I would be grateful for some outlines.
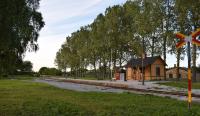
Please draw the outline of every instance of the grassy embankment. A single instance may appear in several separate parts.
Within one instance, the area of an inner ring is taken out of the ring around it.
[[[89,80],[111,80],[109,77],[105,78],[96,78],[92,76],[88,76],[84,77],[70,77],[68,78],[76,79]]]
[[[80,115],[89,116],[99,115],[104,116],[128,116],[133,115],[138,116],[142,115],[147,116],[161,116],[159,115],[173,116],[178,115],[183,116],[200,115],[200,104],[192,104],[192,110],[190,111],[187,110],[187,104],[186,102],[174,100],[169,98],[165,98],[148,95],[140,95],[129,93],[124,93],[120,94],[114,93],[108,93],[86,92],[78,92],[56,88],[52,86],[46,84],[33,82],[29,81],[15,80],[0,80],[0,116],[10,116],[14,115],[27,116],[31,115],[34,116],[46,115],[47,116],[59,116],[63,115],[70,116]]]
[[[188,88],[188,82],[186,81],[171,81],[173,82],[160,83],[158,84],[169,86],[181,88]],[[196,82],[198,83],[192,83],[192,88],[195,89],[200,89],[200,82]]]

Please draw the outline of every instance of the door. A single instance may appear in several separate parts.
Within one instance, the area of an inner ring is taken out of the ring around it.
[[[156,79],[160,78],[160,67],[158,66],[156,66]]]
[[[125,79],[124,74],[125,73],[120,73],[120,80],[123,81],[124,81],[124,77]]]

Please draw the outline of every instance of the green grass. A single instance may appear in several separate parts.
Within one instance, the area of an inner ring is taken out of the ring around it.
[[[13,78],[11,79],[24,80],[32,80],[37,78],[39,77],[36,77],[28,75],[16,75],[10,78]]]
[[[21,80],[33,80],[37,78],[38,78],[40,77],[36,77],[29,75],[10,75],[7,77],[0,77],[0,79],[8,79]]]
[[[0,80],[0,116],[11,116],[15,115],[26,116],[74,116],[78,115],[89,116],[96,116],[94,115],[103,116],[163,116],[195,116],[200,115],[200,105],[193,103],[192,106],[192,110],[190,111],[187,110],[187,104],[186,102],[174,100],[169,98],[165,98],[148,95],[140,95],[129,93],[124,93],[120,94],[114,93],[109,93],[87,92],[78,92],[67,90],[57,88],[46,84],[33,82],[29,81],[15,80]]]
[[[177,81],[179,82],[174,81],[172,82],[160,83],[158,84],[169,86],[181,88],[188,88],[188,82],[186,81]],[[195,89],[200,89],[200,82],[196,82],[198,83],[192,83],[192,88]]]
[[[97,80],[97,78],[93,77],[78,77],[77,79],[90,80]]]

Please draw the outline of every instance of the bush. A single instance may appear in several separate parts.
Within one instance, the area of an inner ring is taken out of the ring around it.
[[[63,73],[59,70],[55,68],[42,67],[41,69],[40,67],[39,74],[42,75],[48,75],[57,76],[61,76],[62,74]]]

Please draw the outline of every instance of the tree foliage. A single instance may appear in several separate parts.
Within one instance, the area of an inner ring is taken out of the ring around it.
[[[62,74],[63,73],[59,70],[55,68],[41,67],[39,71],[40,76],[41,75],[45,75],[56,76],[61,76]]]
[[[33,64],[29,61],[24,61],[20,64],[18,64],[18,68],[16,68],[22,72],[32,72]]]
[[[104,14],[99,14],[93,22],[89,25],[82,27],[78,30],[67,37],[65,42],[57,53],[57,56],[55,62],[60,69],[66,70],[66,68],[71,68],[72,71],[77,70],[82,68],[93,67],[95,73],[98,69],[105,74],[100,76],[106,77],[109,72],[107,71],[110,69],[117,66],[122,66],[132,57],[141,57],[141,54],[144,52],[149,56],[161,55],[166,62],[166,57],[167,53],[176,54],[177,56],[177,62],[181,62],[180,61],[185,50],[186,49],[182,48],[178,52],[175,47],[176,42],[175,33],[179,31],[183,33],[187,33],[195,30],[199,25],[199,8],[200,2],[196,1],[187,1],[183,2],[180,0],[135,0],[133,1],[129,0],[122,5],[117,5],[107,8]],[[194,54],[194,61],[196,61],[196,55]],[[144,39],[144,45],[142,44]],[[193,53],[197,53],[194,50]],[[196,65],[195,63],[192,64]]]
[[[17,65],[18,61],[22,60],[24,54],[27,50],[32,51],[36,51],[38,50],[38,46],[37,41],[39,34],[39,32],[44,25],[44,24],[41,13],[37,11],[39,7],[39,1],[41,0],[1,0],[0,3],[0,55],[0,74],[5,73],[10,73],[15,70]]]

